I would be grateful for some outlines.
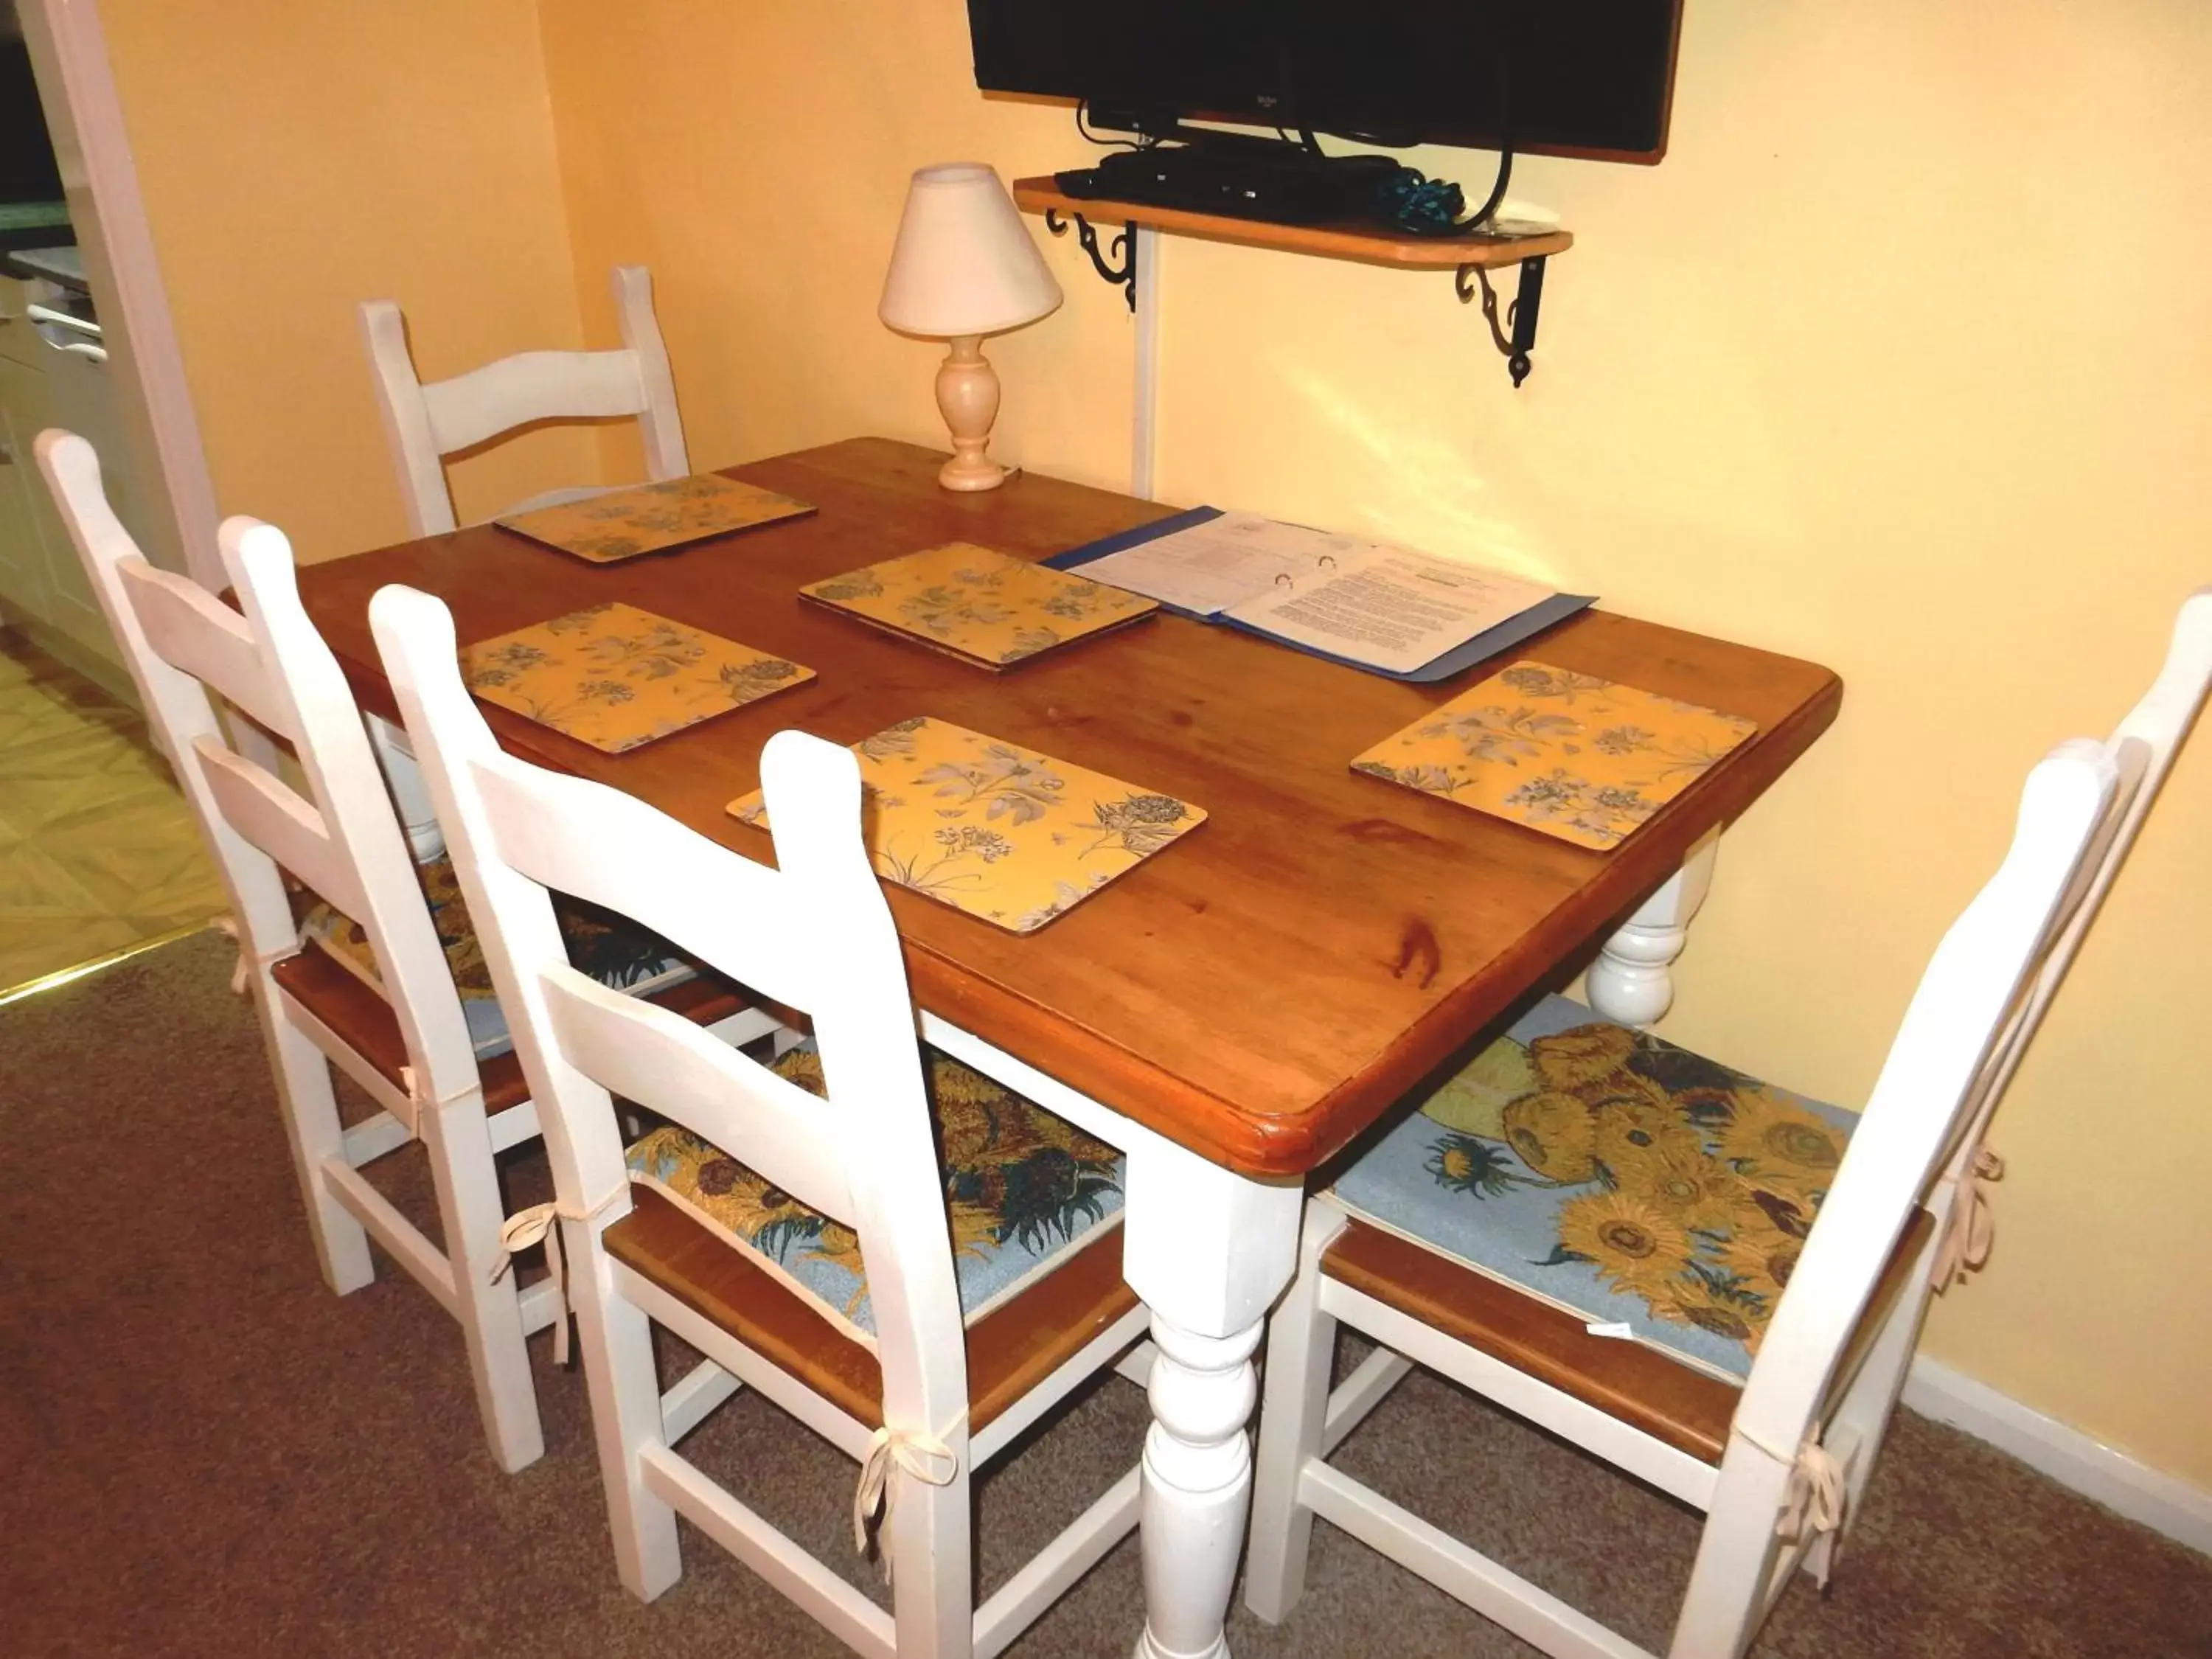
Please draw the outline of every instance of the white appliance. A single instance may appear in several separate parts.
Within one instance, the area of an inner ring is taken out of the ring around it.
[[[15,253],[11,260],[22,280],[7,284],[21,295],[20,306],[0,304],[10,325],[0,352],[0,438],[10,461],[17,510],[12,516],[0,502],[0,538],[16,544],[0,550],[0,604],[9,617],[40,625],[52,645],[119,665],[120,658],[65,529],[54,511],[31,454],[37,432],[52,425],[78,433],[92,443],[101,459],[106,491],[124,524],[143,541],[119,396],[108,366],[108,352],[74,246]]]

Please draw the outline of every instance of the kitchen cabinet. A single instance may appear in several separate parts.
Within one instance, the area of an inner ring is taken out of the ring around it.
[[[34,483],[35,465],[27,447],[19,446],[3,410],[0,408],[0,622],[15,622],[27,617],[42,621],[47,611],[44,551],[32,519],[30,489]],[[37,343],[26,321],[24,285],[15,279],[0,275],[0,361],[12,371],[35,372]]]
[[[0,620],[29,623],[44,642],[109,684],[120,678],[120,657],[85,573],[37,468],[32,444],[40,431],[57,425],[81,432],[106,461],[125,453],[115,393],[103,352],[67,349],[78,340],[66,331],[42,331],[24,313],[36,290],[12,276],[0,276]],[[116,508],[127,525],[134,511],[126,479],[111,468],[106,481]]]

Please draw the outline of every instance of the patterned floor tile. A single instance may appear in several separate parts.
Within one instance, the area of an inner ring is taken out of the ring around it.
[[[94,685],[6,630],[0,630],[0,991],[205,920],[228,905],[185,805],[150,744],[143,720]]]
[[[33,841],[13,848],[4,863],[0,863],[0,916],[6,916],[11,924],[18,918],[46,918],[105,914],[106,910],[78,878],[76,872]]]

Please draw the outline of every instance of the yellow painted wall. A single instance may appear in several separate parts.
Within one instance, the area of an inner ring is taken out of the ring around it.
[[[2000,854],[2020,777],[2057,736],[2105,729],[2146,681],[2180,594],[2212,575],[2212,322],[2198,274],[2212,253],[2212,22],[2192,0],[1986,0],[1800,7],[1690,0],[1671,157],[1657,170],[1534,160],[1517,169],[1515,192],[1560,211],[1580,242],[1552,266],[1535,375],[1520,393],[1447,281],[1181,240],[1166,245],[1159,491],[1463,550],[1599,590],[1611,606],[1826,661],[1850,687],[1839,726],[1729,837],[1668,1035],[1839,1101],[1862,1099],[1935,938]],[[930,347],[889,335],[872,314],[908,172],[928,161],[981,158],[1010,177],[1079,160],[1066,111],[979,97],[955,0],[477,0],[471,5],[107,2],[102,10],[222,505],[283,523],[312,558],[397,538],[404,526],[355,331],[357,298],[398,297],[430,375],[523,347],[612,340],[607,265],[650,264],[696,464],[711,467],[863,430],[936,442]],[[2212,1430],[2185,1382],[2212,1365],[2212,1302],[2193,1288],[2212,1143],[2192,1042],[2208,1012],[2184,942],[2211,936],[2212,746],[2185,760],[1997,1126],[2009,1162],[1993,1267],[1939,1307],[1927,1348],[1972,1376],[2200,1486],[2212,1486]],[[1061,475],[1114,485],[1127,476],[1131,324],[1069,240],[1048,248],[1069,305],[991,349],[1007,388],[997,452]],[[600,465],[586,434],[543,434],[459,467],[464,516]],[[1414,159],[1480,190],[1486,158],[1439,150]]]
[[[694,464],[708,468],[863,432],[943,443],[931,382],[942,348],[889,334],[874,315],[909,173],[936,160],[982,158],[1007,169],[1069,153],[1072,136],[1065,108],[986,102],[974,91],[963,8],[954,0],[846,0],[826,5],[656,0],[613,9],[588,0],[546,0],[542,24],[587,325],[612,327],[606,270],[618,261],[650,265]],[[1062,256],[1057,264],[1073,301],[1042,326],[993,342],[989,351],[1008,388],[993,453],[1097,484],[1126,483],[1131,390],[1127,314]]]
[[[1529,160],[1515,193],[1558,210],[1580,240],[1551,270],[1534,378],[1519,394],[1449,281],[1182,240],[1166,246],[1161,495],[1238,506],[1515,562],[1601,592],[1613,607],[1825,661],[1850,687],[1840,725],[1726,840],[1715,895],[1694,933],[1669,1035],[1840,1102],[1861,1101],[1937,935],[2002,853],[2021,778],[2051,741],[2107,728],[2147,682],[2179,599],[2212,571],[2212,314],[2201,289],[2212,246],[2212,21],[2191,0],[1960,0],[1794,7],[1690,0],[1670,158],[1656,169]],[[864,430],[934,441],[929,349],[882,331],[872,313],[908,170],[940,159],[985,159],[1009,177],[1079,161],[1066,111],[983,100],[971,87],[963,9],[951,0],[544,2],[544,40],[586,312],[605,320],[605,266],[620,258],[653,264],[696,460],[713,465]],[[1997,1126],[2008,1157],[1994,1265],[1937,1308],[1929,1352],[2161,1468],[2212,1487],[2212,1435],[2194,1379],[2212,1366],[2212,1301],[2196,1289],[2212,1141],[2197,1042],[2212,1010],[2185,947],[2212,935],[2212,736],[2185,763]],[[1007,390],[1000,447],[1040,469],[1109,484],[1126,479],[1132,330],[1118,295],[1093,278],[1070,241],[1049,250],[1070,301],[1058,316],[993,346]],[[1487,158],[1438,150],[1416,159],[1480,191]]]
[[[405,537],[402,502],[374,404],[354,307],[366,297],[396,298],[409,316],[418,369],[434,380],[513,350],[582,344],[534,0],[388,0],[375,5],[314,0],[105,0],[109,49],[221,509],[264,516],[288,530],[304,559],[334,556]],[[601,463],[593,434],[571,428],[532,434],[453,467],[454,487],[465,520],[555,484],[596,480]]]

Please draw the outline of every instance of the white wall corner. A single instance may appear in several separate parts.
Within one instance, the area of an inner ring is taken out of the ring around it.
[[[1913,1362],[1902,1395],[1904,1404],[1924,1416],[1960,1429],[2005,1451],[2060,1484],[2199,1552],[2212,1556],[2212,1493],[2142,1463],[1948,1366],[1922,1355]]]
[[[155,564],[183,571],[214,592],[229,584],[216,543],[216,500],[96,0],[35,0],[16,7],[64,180],[68,205],[115,375],[130,391],[122,402],[124,444],[131,452],[131,475],[145,510],[131,528]],[[103,465],[113,471],[118,458],[104,454]]]

